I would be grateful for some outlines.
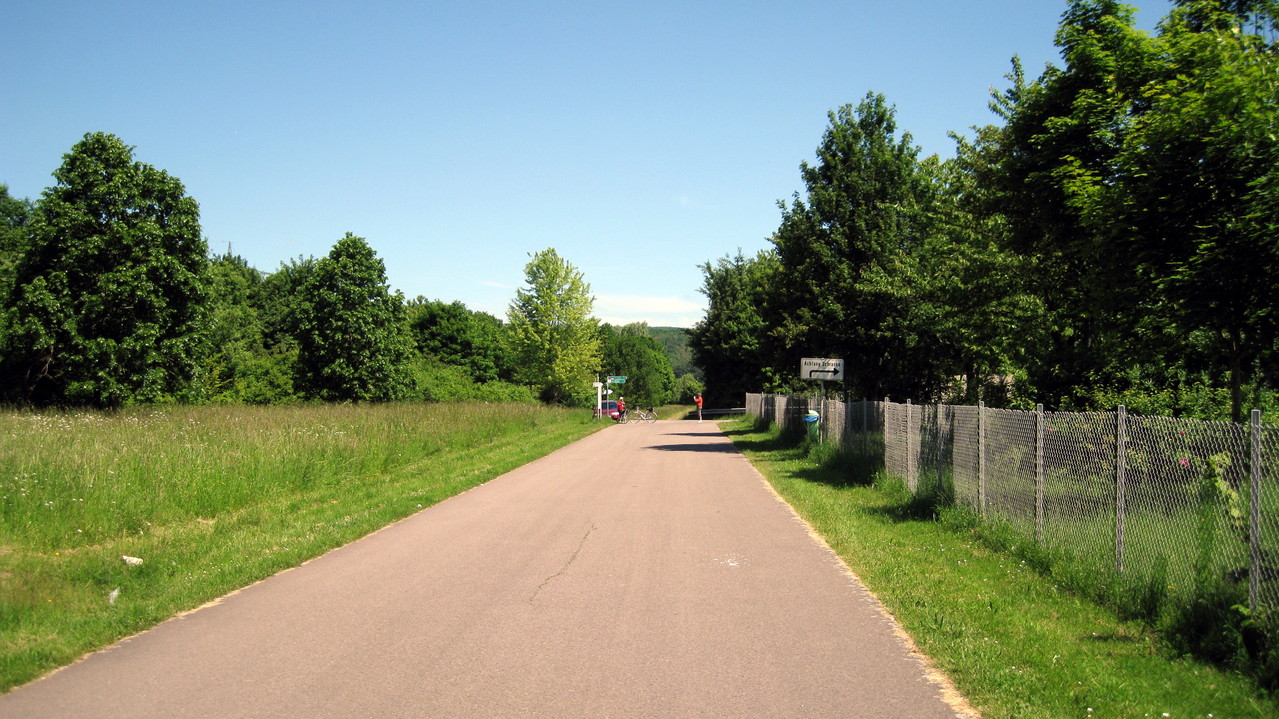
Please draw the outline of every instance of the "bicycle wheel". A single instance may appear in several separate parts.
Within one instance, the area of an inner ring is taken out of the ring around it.
[[[656,422],[656,416],[655,412],[650,411],[642,414],[644,420],[650,423]]]
[[[641,421],[640,415],[640,411],[637,410],[633,411],[628,411],[627,416],[627,423],[637,423]]]

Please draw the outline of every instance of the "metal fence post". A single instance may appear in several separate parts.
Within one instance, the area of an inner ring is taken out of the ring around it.
[[[1043,539],[1044,506],[1045,498],[1044,458],[1045,440],[1045,419],[1044,408],[1042,404],[1038,404],[1035,411],[1036,423],[1035,483],[1035,542],[1040,543]]]
[[[880,448],[885,459],[885,469],[887,469],[887,462],[889,446],[888,408],[889,398],[885,396],[881,405],[880,422],[882,431],[881,434]]]
[[[867,411],[868,413],[868,401],[864,396],[862,400],[861,424],[862,444],[862,453],[863,457],[868,457],[869,451],[868,420]]]
[[[1126,480],[1126,407],[1122,405],[1117,407],[1116,418],[1116,571],[1117,575],[1123,573],[1125,545]]]
[[[942,455],[943,451],[942,432],[942,403],[938,402],[936,406],[936,416],[935,420],[936,434],[935,442],[936,470],[936,490],[940,495],[943,485],[943,478]]]
[[[985,424],[986,406],[983,400],[978,406],[978,499],[980,516],[984,520],[987,514],[986,481],[986,437]]]
[[[917,459],[914,439],[917,433],[913,421],[913,407],[911,399],[906,399],[906,444],[907,484],[913,494],[918,485],[917,468]]]
[[[1254,409],[1251,413],[1251,474],[1249,542],[1250,546],[1249,597],[1250,611],[1256,612],[1258,602],[1257,598],[1262,573],[1261,526],[1260,520],[1261,502],[1262,449],[1261,444],[1261,411]]]

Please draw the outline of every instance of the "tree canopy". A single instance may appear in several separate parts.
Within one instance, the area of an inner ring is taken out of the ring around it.
[[[589,397],[593,376],[600,366],[601,343],[598,332],[598,322],[592,315],[594,299],[581,272],[557,254],[552,247],[533,255],[525,268],[526,286],[517,290],[508,312],[512,350],[517,368],[517,379],[539,388],[544,401],[563,404],[585,404]]]
[[[768,328],[763,313],[779,269],[776,254],[762,251],[749,259],[739,251],[735,256],[721,258],[714,263],[704,263],[701,267],[704,277],[701,291],[707,298],[709,306],[705,318],[691,329],[689,343],[694,360],[703,371],[705,383],[705,401],[710,406],[733,406],[748,393],[768,388],[773,359],[768,351]]]
[[[409,392],[407,365],[410,347],[405,325],[403,297],[388,290],[384,264],[364,239],[348,232],[333,247],[328,255],[316,262],[315,267],[300,289],[301,299],[298,310],[298,335],[297,386],[304,396],[330,401],[382,401],[405,398]]]
[[[607,325],[602,328],[602,374],[609,376],[626,376],[627,380],[620,390],[632,406],[652,407],[665,404],[674,399],[676,380],[669,355],[660,341],[653,337],[647,324],[640,322],[617,328]]]
[[[1124,403],[1139,411],[1240,418],[1244,398],[1278,412],[1279,336],[1274,288],[1279,285],[1279,147],[1279,55],[1275,3],[1267,1],[1180,0],[1153,36],[1134,27],[1134,9],[1113,0],[1069,0],[1056,35],[1063,62],[1030,79],[1014,57],[1007,88],[993,93],[991,106],[1002,124],[976,128],[973,140],[958,136],[954,158],[921,157],[884,97],[873,92],[832,112],[813,161],[799,166],[806,191],[784,204],[771,251],[702,266],[710,309],[691,335],[695,358],[706,374],[708,397],[767,389],[794,389],[800,356],[828,356],[846,359],[845,390],[863,396],[933,401],[944,398],[1087,409]]]
[[[702,387],[711,406],[737,406],[746,391],[808,389],[797,377],[800,357],[832,356],[846,359],[845,391],[862,396],[1091,410],[1125,404],[1133,411],[1238,419],[1249,404],[1279,418],[1279,232],[1279,6],[1272,0],[1178,0],[1153,34],[1136,28],[1133,9],[1115,0],[1067,0],[1055,38],[1062,60],[1031,77],[1014,56],[1007,85],[990,96],[996,122],[956,138],[954,157],[922,156],[887,97],[873,91],[830,112],[813,159],[799,164],[803,190],[784,202],[767,250],[728,256],[701,265],[708,312],[692,330],[600,327],[585,276],[551,249],[533,254],[504,321],[447,300],[405,299],[387,286],[385,267],[366,240],[347,233],[325,258],[297,257],[266,273],[230,253],[209,257],[196,204],[175,177],[133,158],[134,149],[109,133],[87,133],[64,157],[53,186],[35,201],[14,197],[0,184],[0,400],[20,404],[101,406],[172,401],[250,402],[485,399],[585,404],[599,373],[626,374],[631,402],[658,404]]]
[[[469,310],[460,300],[449,303],[438,300],[432,301],[419,297],[408,304],[408,318],[411,336],[418,350],[447,364],[465,368],[473,379],[482,382],[512,379],[512,368],[507,352],[506,332],[501,320],[487,313]]]
[[[133,158],[133,149],[112,134],[90,133],[72,148],[54,175],[58,184],[46,191],[35,208],[28,231],[28,246],[17,265],[3,324],[6,328],[3,375],[9,399],[46,404],[88,404],[113,407],[128,402],[155,402],[176,396],[191,384],[202,352],[207,248],[200,231],[198,206],[175,177]]]

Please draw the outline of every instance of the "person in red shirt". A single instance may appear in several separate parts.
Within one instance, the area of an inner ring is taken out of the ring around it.
[[[619,396],[617,403],[618,415],[618,422],[621,423],[626,421],[626,407],[624,397]]]
[[[694,399],[695,403],[697,407],[698,419],[699,423],[702,422],[702,415],[703,399],[701,393],[696,393]]]

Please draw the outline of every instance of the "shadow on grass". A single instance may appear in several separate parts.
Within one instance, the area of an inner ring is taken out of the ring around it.
[[[938,502],[945,498],[931,495],[912,496],[900,483],[884,478],[882,471],[882,457],[866,456],[840,452],[832,445],[815,444],[798,433],[770,432],[762,434],[759,430],[751,428],[727,429],[724,433],[744,452],[755,454],[755,459],[773,462],[802,462],[805,466],[786,469],[787,474],[803,481],[836,489],[877,486],[887,499],[887,504],[861,507],[861,511],[872,517],[881,517],[893,523],[933,521],[937,513]]]
[[[875,511],[895,523],[914,522],[939,522],[944,512],[953,507],[955,503],[953,487],[946,483],[931,482],[923,483],[912,493],[901,480],[880,474],[875,480],[875,484],[889,501]]]
[[[838,489],[869,486],[873,483],[869,479],[850,473],[847,467],[827,465],[819,465],[817,466],[796,470],[792,474],[796,477],[808,482],[820,484]]]
[[[786,452],[789,456],[780,459],[786,460],[802,458],[795,443],[778,434],[771,434],[760,437],[758,432],[750,429],[728,429],[722,433],[729,437],[735,446],[744,452],[769,453],[779,453]]]
[[[1114,632],[1107,632],[1105,633],[1093,633],[1089,635],[1080,637],[1081,641],[1097,643],[1138,644],[1147,642],[1150,640],[1146,637]]]

